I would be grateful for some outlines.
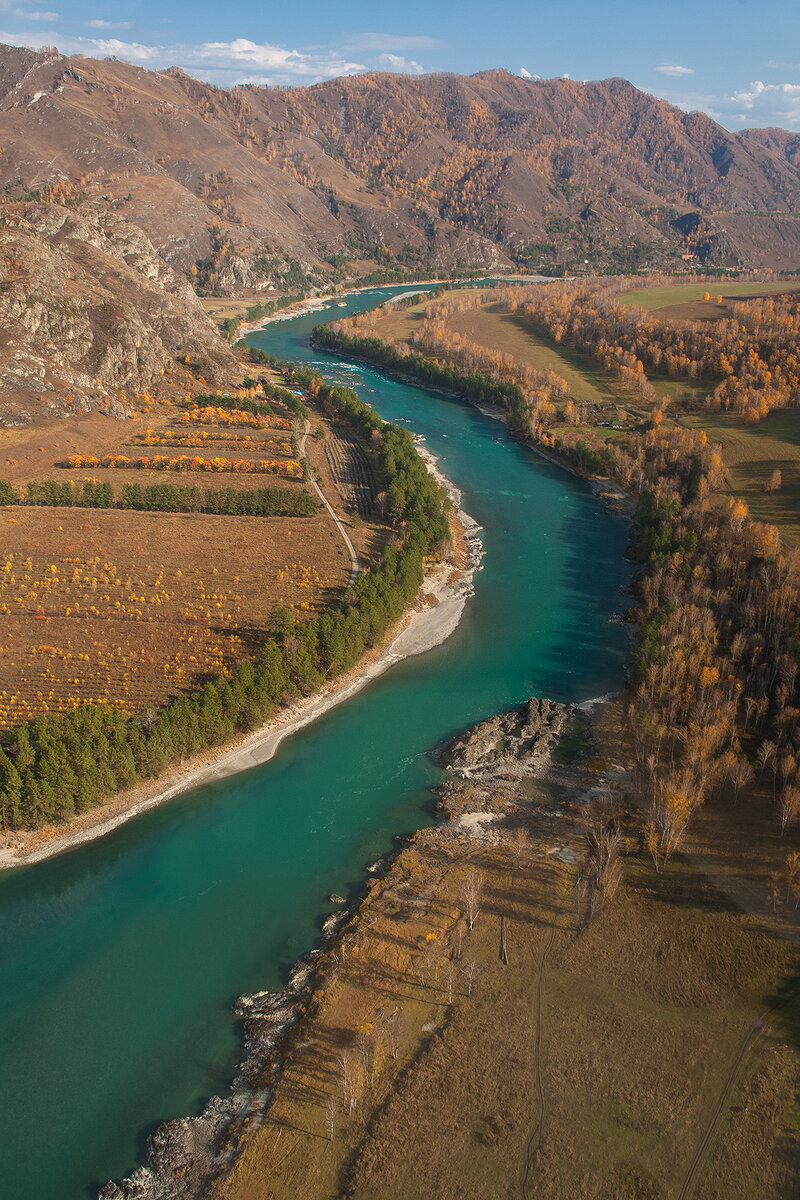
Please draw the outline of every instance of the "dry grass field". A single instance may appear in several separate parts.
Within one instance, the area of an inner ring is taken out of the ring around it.
[[[687,854],[659,875],[636,853],[627,857],[625,893],[586,931],[575,930],[574,869],[557,850],[560,822],[535,820],[522,858],[503,848],[422,838],[370,892],[357,927],[345,939],[341,965],[318,997],[319,1013],[301,1034],[276,1087],[276,1100],[263,1126],[246,1137],[233,1173],[212,1194],[224,1200],[331,1200],[345,1194],[359,1200],[480,1200],[518,1196],[584,1200],[753,1200],[781,1200],[795,1193],[800,1165],[797,1137],[800,1054],[796,1005],[774,1012],[748,1041],[754,1025],[796,973],[796,930],[774,922],[763,909],[751,914]],[[486,877],[482,909],[472,933],[465,928],[460,895],[464,877],[475,868]],[[724,857],[725,815],[711,813],[701,838]],[[354,1112],[342,1104],[343,1053],[359,1081]],[[509,965],[499,962],[500,917],[507,919]],[[451,998],[447,955],[459,945]],[[467,971],[476,963],[471,997]]]
[[[430,299],[423,296],[419,302],[407,307],[397,308],[387,304],[375,313],[379,324],[379,335],[387,340],[397,342],[407,342],[424,318]],[[485,294],[486,288],[458,288],[458,296],[470,296]]]
[[[635,417],[647,410],[647,406],[638,395],[634,397],[587,356],[564,346],[557,346],[549,339],[532,328],[530,322],[517,315],[504,313],[498,305],[488,305],[479,309],[456,313],[447,319],[448,328],[480,345],[507,354],[537,370],[551,370],[566,379],[578,404],[595,407],[609,416],[623,418],[628,410]],[[388,311],[378,317],[377,335],[391,341],[408,341],[413,332],[423,321],[425,305],[421,304],[399,312]],[[687,388],[674,380],[665,378],[651,380],[658,396],[668,402],[687,392]],[[690,390],[700,402],[712,385],[697,381]]]
[[[61,710],[87,700],[104,700],[130,713],[143,704],[155,705],[250,656],[268,626],[272,604],[282,604],[300,620],[320,609],[347,581],[350,563],[338,533],[324,511],[311,518],[235,517],[85,509],[28,508],[0,509],[4,555],[0,569],[0,725],[14,724],[43,712]]]
[[[46,712],[63,710],[89,700],[104,700],[130,713],[143,705],[154,706],[251,656],[265,635],[274,604],[286,606],[298,620],[308,619],[338,595],[349,580],[350,560],[341,535],[323,507],[310,517],[255,517],[155,513],[110,509],[11,506],[0,509],[3,536],[0,586],[0,728]],[[205,417],[186,420],[186,410],[163,402],[122,421],[97,413],[76,415],[35,428],[0,430],[0,477],[22,489],[28,482],[49,479],[65,483],[89,478],[111,484],[118,500],[126,483],[246,489],[277,487],[306,491],[302,478],[238,471],[128,469],[91,463],[106,456],[227,459],[245,466],[263,459],[292,465],[291,414],[276,404],[276,420],[264,429],[242,418],[233,425]],[[313,428],[322,424],[328,436],[321,443],[309,437],[306,450],[340,519],[353,526],[352,538],[363,561],[381,547],[386,530],[370,521],[371,505],[360,495],[360,517],[350,512],[352,487],[343,485],[351,457],[363,472],[369,456],[319,414],[313,414]],[[331,473],[324,449],[327,440],[338,447],[340,471]]]
[[[508,354],[538,370],[551,370],[566,379],[578,403],[602,406],[627,404],[630,398],[617,384],[589,360],[567,348],[556,348],[535,332],[524,318],[503,312],[498,305],[489,305],[480,309],[453,314],[446,322],[451,329],[481,345]]]
[[[681,418],[681,423],[705,430],[712,441],[719,442],[723,448],[723,457],[731,490],[746,501],[753,517],[777,525],[787,545],[800,545],[800,410],[772,412],[755,426],[746,426],[740,418],[729,414],[702,413]],[[778,492],[769,495],[764,488],[776,468],[782,473],[782,485]]]

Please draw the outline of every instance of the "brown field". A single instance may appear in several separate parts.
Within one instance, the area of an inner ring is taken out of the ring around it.
[[[87,700],[105,700],[129,712],[145,704],[157,707],[178,691],[189,690],[211,674],[231,668],[251,654],[264,636],[272,606],[282,604],[302,621],[330,602],[349,581],[350,559],[341,536],[324,508],[311,518],[259,518],[20,506],[0,509],[4,556],[0,566],[0,727],[14,724],[44,712],[62,710]],[[104,468],[60,468],[69,455],[190,456],[287,460],[292,450],[263,440],[276,434],[285,443],[290,434],[247,428],[176,423],[177,408],[161,405],[124,422],[92,412],[30,429],[0,430],[0,476],[20,487],[32,479],[81,480],[89,477],[111,483],[118,498],[124,483],[251,489],[273,487],[306,490],[303,481],[276,475]],[[315,414],[312,429],[322,423],[328,436],[322,443],[308,438],[307,453],[337,514],[346,523],[363,562],[382,547],[386,529],[371,520],[372,460],[348,433]],[[200,432],[219,433],[231,441],[200,448],[130,445],[131,436],[149,431],[193,437]],[[325,445],[335,449],[337,469],[331,472]]]
[[[143,703],[158,705],[176,692],[189,689],[211,673],[230,667],[250,655],[267,625],[273,603],[283,604],[302,620],[323,606],[347,581],[350,563],[339,535],[325,512],[311,518],[253,518],[76,509],[1,508],[4,556],[0,569],[0,725],[14,724],[41,712],[64,709],[86,699],[103,699],[130,712]]]
[[[630,404],[631,398],[620,386],[587,358],[564,347],[557,348],[535,332],[528,321],[518,315],[503,313],[498,304],[455,314],[448,319],[448,327],[481,345],[510,355],[535,369],[542,371],[551,370],[566,379],[578,404],[604,407]]]
[[[552,820],[533,825],[519,868],[511,851],[466,843],[446,849],[424,836],[370,892],[357,925],[345,936],[335,973],[318,994],[318,1012],[301,1034],[276,1087],[276,1099],[262,1127],[246,1137],[232,1173],[211,1194],[225,1200],[331,1200],[345,1194],[357,1200],[480,1200],[519,1196],[613,1200],[753,1200],[780,1200],[794,1194],[800,1174],[798,1087],[800,1080],[800,1031],[796,999],[767,1017],[763,1030],[749,1043],[747,1037],[787,984],[795,988],[797,925],[772,918],[760,886],[754,914],[730,877],[717,881],[709,867],[728,861],[726,815],[720,808],[706,815],[697,845],[657,876],[646,859],[628,855],[624,893],[587,931],[576,933],[572,890],[576,870],[553,853],[564,834]],[[446,962],[459,937],[460,884],[472,866],[486,874],[483,909],[472,932],[465,931],[451,1003]],[[374,1074],[366,1084],[360,1067],[357,1108],[350,1115],[341,1104],[341,1053]],[[747,844],[765,835],[761,812],[749,822],[744,800],[739,811]],[[758,855],[762,867],[789,848],[769,831]],[[499,917],[507,918],[509,966],[499,963]],[[480,969],[470,998],[463,967],[473,959]],[[329,1140],[328,1105],[336,1097],[333,1142]],[[391,1028],[399,1030],[398,1058],[392,1057]]]
[[[792,546],[800,544],[800,410],[787,410],[771,413],[755,426],[746,426],[741,419],[731,414],[703,413],[681,418],[681,423],[706,430],[710,440],[721,443],[730,489],[746,501],[753,517],[777,526],[787,544]],[[776,494],[768,495],[763,488],[776,467],[782,472],[782,487]]]
[[[419,302],[406,308],[395,308],[390,305],[377,311],[380,331],[380,336],[393,341],[409,341],[411,334],[419,327],[424,317],[431,300],[423,297]],[[458,295],[471,296],[485,293],[485,288],[458,288]]]
[[[578,404],[597,408],[605,419],[625,421],[627,413],[636,420],[649,408],[639,395],[634,397],[587,356],[564,346],[557,346],[543,334],[534,330],[529,322],[517,315],[503,313],[498,305],[488,305],[480,309],[453,314],[447,322],[450,328],[480,345],[510,355],[537,370],[551,370],[566,379]],[[408,309],[379,315],[377,334],[391,341],[408,341],[423,320],[426,304],[422,303]],[[715,385],[707,381],[694,381],[690,387],[685,383],[664,377],[650,379],[659,398],[667,402],[679,400],[700,403]]]
[[[639,396],[633,397],[625,389],[588,357],[565,346],[557,346],[543,334],[534,330],[529,322],[517,315],[503,313],[498,305],[488,305],[480,309],[453,314],[447,322],[450,328],[480,345],[506,353],[537,370],[551,370],[567,380],[578,404],[598,407],[622,419],[627,409],[635,418],[648,408]],[[377,333],[388,340],[407,342],[423,320],[426,304],[422,303],[408,309],[379,315]],[[665,401],[691,399],[699,403],[713,387],[712,382],[694,381],[690,387],[685,383],[664,377],[650,379],[658,396]]]

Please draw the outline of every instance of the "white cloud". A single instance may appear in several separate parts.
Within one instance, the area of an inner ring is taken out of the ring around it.
[[[150,46],[144,44],[126,42],[115,38],[99,39],[88,39],[78,38],[72,40],[80,46],[78,52],[91,57],[102,57],[111,56],[135,63],[157,63],[163,52],[163,48]]]
[[[56,21],[60,19],[60,13],[49,11],[31,11],[20,8],[11,8],[7,5],[2,5],[3,11],[21,20],[34,21],[40,22],[45,21]]]
[[[86,22],[87,27],[91,28],[108,30],[113,29],[130,29],[132,24],[130,21],[121,21],[117,22],[100,19],[94,19]]]
[[[749,88],[733,93],[731,98],[741,103],[745,108],[750,109],[767,97],[782,97],[791,100],[800,100],[800,85],[787,83],[779,84],[765,84],[760,81],[753,81]]]
[[[800,84],[790,83],[766,84],[761,81],[753,81],[748,87],[723,98],[738,110],[745,110],[737,115],[741,123],[753,126],[764,124],[776,124],[794,130],[800,130]]]
[[[206,42],[198,44],[150,45],[108,37],[68,37],[42,31],[40,44],[57,43],[61,52],[102,58],[109,56],[155,69],[178,65],[190,74],[225,85],[250,82],[278,85],[307,84],[338,76],[362,73],[370,68],[365,63],[355,61],[335,51],[292,51],[269,43],[256,43],[243,37],[224,42]],[[12,45],[29,46],[32,40],[29,33],[0,32],[0,40]],[[408,64],[404,69],[412,71],[417,64]]]
[[[664,64],[653,68],[660,73],[672,77],[682,77],[696,74],[695,70],[691,68],[675,64]]]
[[[320,79],[366,71],[365,65],[342,57],[333,51],[312,53],[290,50],[268,43],[256,43],[244,38],[238,38],[228,42],[208,42],[193,46],[171,48],[169,52],[172,61],[188,62],[187,70],[201,63],[216,71],[228,70],[234,67],[240,72],[243,66],[250,68],[262,78],[278,83],[314,81]]]
[[[403,57],[393,53],[383,53],[378,56],[377,64],[380,70],[392,73],[398,73],[419,75],[424,73],[424,68],[417,62],[413,60],[408,60]]]
[[[776,126],[800,133],[800,84],[791,83],[767,84],[762,81],[754,81],[747,86],[721,95],[710,94],[697,91],[681,91],[659,90],[657,95],[687,112],[701,111],[728,129],[756,128],[770,126]]]

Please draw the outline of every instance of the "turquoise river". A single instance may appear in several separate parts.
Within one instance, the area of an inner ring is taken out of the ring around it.
[[[307,341],[314,323],[383,302],[392,288],[350,296],[345,306],[277,322],[250,337],[252,343],[294,361],[313,362],[328,378],[353,385],[384,416],[423,434],[442,469],[462,490],[464,507],[482,525],[485,557],[459,628],[441,647],[398,665],[355,697],[285,742],[270,764],[198,789],[137,817],[105,838],[0,878],[0,1089],[5,1110],[0,1150],[0,1195],[18,1200],[87,1200],[107,1178],[124,1176],[139,1162],[147,1134],[159,1120],[198,1111],[206,1098],[228,1085],[237,1056],[238,1032],[230,1007],[239,992],[281,986],[292,963],[315,944],[330,892],[355,893],[363,881],[363,864],[392,848],[394,836],[431,822],[431,789],[441,777],[429,753],[446,736],[534,694],[581,702],[622,683],[626,630],[608,618],[624,608],[626,526],[605,511],[582,482],[509,440],[502,425],[466,405],[314,352]]]

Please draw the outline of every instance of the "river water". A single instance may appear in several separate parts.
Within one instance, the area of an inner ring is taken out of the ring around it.
[[[278,322],[248,338],[251,343],[294,361],[312,362],[330,379],[352,385],[384,416],[422,433],[444,472],[462,489],[465,509],[482,524],[486,556],[459,628],[442,647],[405,662],[284,744],[270,764],[196,790],[136,818],[101,840],[0,878],[0,1085],[5,1116],[0,1158],[0,1195],[22,1200],[86,1200],[108,1177],[120,1177],[136,1166],[147,1133],[164,1118],[195,1113],[232,1075],[239,1040],[230,1005],[239,992],[281,986],[293,961],[314,945],[331,892],[353,893],[363,880],[363,864],[391,848],[395,835],[430,823],[431,788],[441,778],[428,753],[440,739],[534,694],[578,702],[620,686],[627,635],[608,617],[624,608],[626,528],[603,509],[583,483],[510,441],[499,423],[459,403],[310,350],[307,338],[314,323],[379,303],[398,289],[383,288],[349,298],[346,306]]]

